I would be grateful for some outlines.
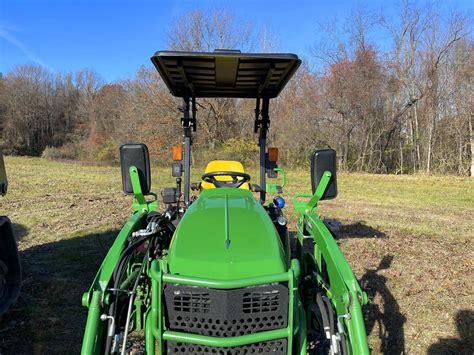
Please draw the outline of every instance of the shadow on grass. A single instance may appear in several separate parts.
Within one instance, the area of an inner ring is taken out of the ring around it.
[[[464,354],[469,355],[473,353],[474,345],[474,310],[462,310],[457,312],[455,320],[456,322],[459,338],[447,338],[441,339],[436,343],[431,345],[428,349],[428,355],[449,354]]]
[[[381,341],[380,352],[384,354],[405,354],[404,327],[406,320],[405,316],[400,312],[400,308],[397,301],[387,286],[387,278],[379,273],[382,270],[389,269],[393,260],[393,255],[385,255],[382,259],[376,269],[366,271],[359,281],[361,286],[368,296],[369,300],[368,304],[363,307],[364,316],[367,334],[369,335],[374,331],[375,325],[378,325],[379,332],[378,337]],[[381,298],[381,305],[375,303],[374,300],[378,294]]]
[[[365,273],[359,280],[362,289],[367,293],[369,301],[367,305],[363,306],[363,311],[367,336],[373,333],[376,324],[379,332],[378,337],[380,340],[380,352],[384,354],[405,354],[404,325],[406,321],[406,317],[401,313],[399,304],[387,285],[387,278],[380,273],[381,270],[385,270],[390,268],[394,258],[394,255],[385,255],[380,261],[378,266],[374,269],[368,269]],[[352,238],[388,238],[385,233],[365,224],[362,220],[351,224],[342,224],[339,230],[336,234],[337,239]],[[375,303],[375,298],[379,295],[381,300],[380,304]]]
[[[386,238],[387,236],[385,233],[365,224],[366,223],[362,221],[350,224],[342,224],[340,230],[336,232],[338,240],[339,239],[352,237],[359,238]]]
[[[390,268],[394,257],[391,255],[386,255],[382,259],[376,269],[367,270],[364,275],[360,278],[359,282],[363,290],[367,293],[369,300],[368,304],[363,307],[363,312],[367,335],[370,335],[375,329],[375,325],[378,325],[379,332],[378,337],[381,343],[380,348],[380,352],[386,354],[405,354],[404,325],[406,321],[405,316],[401,313],[399,305],[387,285],[387,278],[378,272]],[[385,233],[367,225],[363,221],[350,224],[344,224],[335,220],[325,220],[325,224],[327,225],[335,239],[339,240],[349,238],[388,238]],[[381,305],[375,303],[375,299],[378,294],[381,299]],[[296,232],[290,232],[290,236],[292,240],[296,238]],[[305,249],[310,246],[305,244]]]
[[[20,241],[29,234],[28,228],[26,226],[12,222],[12,228],[15,239],[17,242]]]
[[[0,323],[0,354],[25,354],[66,353],[71,354],[80,352],[83,332],[87,311],[81,305],[82,294],[87,291],[101,263],[118,232],[116,230],[53,242],[31,247],[20,252],[23,271],[22,287],[18,301],[3,318]]]
[[[387,285],[387,278],[379,272],[390,268],[394,258],[394,255],[385,255],[380,261],[378,266],[374,269],[368,269],[365,273],[359,280],[362,289],[367,293],[369,301],[367,305],[363,306],[364,317],[367,335],[370,335],[375,329],[375,325],[377,325],[380,342],[380,352],[384,354],[405,354],[404,325],[406,321],[406,317],[401,313],[399,304]],[[342,225],[337,234],[337,239],[352,238],[388,238],[385,233],[365,224],[362,220],[353,224]],[[381,300],[378,305],[375,301],[378,294]]]

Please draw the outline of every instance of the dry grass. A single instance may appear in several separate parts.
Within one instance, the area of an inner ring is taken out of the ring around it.
[[[364,174],[339,174],[339,198],[321,203],[320,212],[325,217],[343,221],[339,242],[355,273],[370,296],[372,303],[365,309],[372,353],[399,353],[403,351],[414,354],[439,353],[443,347],[460,352],[473,347],[472,341],[473,307],[473,252],[474,180],[469,178],[410,176],[380,176]],[[10,181],[10,194],[0,201],[0,213],[9,215],[15,225],[24,271],[24,280],[20,301],[0,323],[0,353],[79,353],[86,312],[80,305],[82,293],[87,290],[100,263],[116,233],[131,211],[129,198],[120,193],[120,175],[118,167],[100,167],[30,158],[10,158],[6,160]],[[296,220],[290,202],[292,194],[309,190],[309,173],[291,170],[288,174],[289,184],[285,194],[288,202],[287,213],[291,220]],[[169,169],[153,169],[155,191],[164,186],[173,184]]]

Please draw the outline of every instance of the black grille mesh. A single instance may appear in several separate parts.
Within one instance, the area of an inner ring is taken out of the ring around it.
[[[173,298],[172,305],[175,311],[179,312],[192,313],[209,313],[210,309],[210,297],[209,293],[203,292],[193,292],[193,290],[189,290],[185,291],[183,290],[173,294]]]
[[[252,318],[252,317],[230,320],[224,320],[208,318],[188,317],[177,316],[176,319],[169,322],[169,326],[171,330],[180,330],[203,335],[220,337],[239,336],[266,330],[282,328],[286,327],[286,325],[283,316],[265,316]]]
[[[283,355],[287,353],[287,339],[281,339],[277,340],[258,343],[237,347],[228,347],[220,348],[176,342],[168,342],[168,354],[223,354],[227,355],[242,354],[262,354]]]
[[[288,310],[288,288],[282,284],[255,286],[245,288],[228,290],[212,289],[181,285],[165,284],[164,291],[167,316],[167,325],[170,330],[182,331],[209,336],[222,337],[239,336],[267,330],[283,328],[287,326]]]
[[[259,313],[274,312],[278,310],[279,304],[279,299],[280,295],[277,289],[273,289],[271,290],[261,290],[253,292],[247,292],[243,294],[243,313]]]

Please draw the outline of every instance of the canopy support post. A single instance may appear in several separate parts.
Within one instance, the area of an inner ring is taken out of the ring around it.
[[[262,100],[262,108],[260,112],[260,98],[257,98],[256,104],[255,117],[255,124],[254,129],[255,133],[259,133],[260,162],[260,203],[264,203],[266,199],[266,142],[268,129],[270,124],[269,115],[269,98],[265,96]]]
[[[190,116],[190,97],[183,97],[184,104],[181,110],[183,113],[183,117],[181,120],[182,126],[184,130],[183,138],[184,140],[183,168],[184,172],[184,201],[186,206],[189,206],[190,200],[190,171],[191,155],[192,135],[192,131],[196,131],[196,102],[195,97],[191,97],[192,112],[192,116]]]

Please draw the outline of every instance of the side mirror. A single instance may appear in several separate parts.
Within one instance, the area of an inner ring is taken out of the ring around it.
[[[130,173],[130,167],[134,165],[137,169],[140,183],[143,195],[149,194],[151,187],[151,178],[148,147],[144,144],[140,143],[133,143],[131,144],[124,144],[120,146],[120,158],[122,178],[122,184],[123,192],[130,195],[134,193]]]
[[[321,198],[321,200],[332,199],[337,196],[337,189],[336,166],[336,151],[332,149],[324,149],[320,150],[316,150],[313,154],[311,158],[311,182],[313,195],[325,171],[329,171],[331,175],[328,185],[324,193]]]
[[[8,183],[7,179],[5,166],[2,152],[0,150],[0,196],[2,196],[6,195],[8,187]]]

